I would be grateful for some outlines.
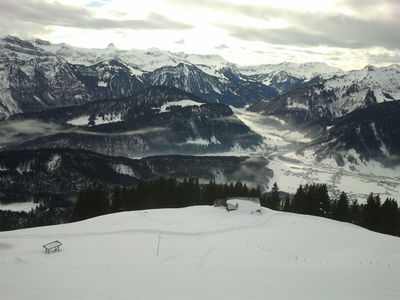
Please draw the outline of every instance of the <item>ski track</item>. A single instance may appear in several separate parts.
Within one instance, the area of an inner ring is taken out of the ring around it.
[[[271,213],[263,218],[266,218],[261,222],[253,224],[242,226],[238,226],[226,228],[215,230],[201,231],[195,232],[187,232],[167,230],[157,229],[130,229],[113,231],[101,232],[70,233],[58,234],[31,234],[5,235],[1,235],[0,239],[5,239],[16,238],[20,239],[33,238],[49,238],[54,237],[61,238],[80,237],[82,238],[90,236],[101,236],[105,235],[126,234],[133,234],[137,233],[144,234],[158,234],[176,236],[201,237],[206,236],[215,235],[237,231],[249,229],[263,225],[269,222],[271,216],[277,215],[280,213]],[[167,225],[167,224],[156,219],[153,219],[153,221],[162,225]]]

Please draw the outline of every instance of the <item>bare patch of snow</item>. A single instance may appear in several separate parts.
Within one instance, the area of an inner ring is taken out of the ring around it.
[[[211,143],[207,140],[202,138],[199,138],[195,139],[188,139],[186,140],[186,144],[191,144],[198,145],[207,146]]]
[[[130,177],[137,177],[135,173],[134,172],[131,167],[123,164],[116,164],[112,166],[115,171],[120,174],[132,176]]]
[[[38,203],[30,202],[15,202],[17,203],[3,204],[0,203],[0,210],[19,211],[23,211],[28,212],[33,209],[34,209],[41,204]]]
[[[52,172],[59,168],[61,164],[61,156],[58,154],[54,154],[50,159],[47,164],[47,168],[49,172]]]
[[[170,107],[175,106],[185,107],[190,106],[200,106],[204,104],[204,103],[197,102],[189,99],[182,99],[184,100],[174,101],[173,101],[165,103],[159,108],[161,114],[168,111]],[[158,108],[154,108],[152,109],[156,109]]]

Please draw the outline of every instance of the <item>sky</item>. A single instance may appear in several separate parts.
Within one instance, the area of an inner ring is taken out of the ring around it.
[[[361,68],[368,64],[380,66],[400,63],[400,0],[216,0],[0,0],[0,36],[13,35],[23,38],[39,38],[55,43],[66,43],[74,46],[90,48],[104,48],[110,43],[121,49],[138,49],[157,48],[170,51],[203,54],[217,54],[232,62],[242,65],[277,63],[285,61],[298,62],[319,61],[347,70]]]

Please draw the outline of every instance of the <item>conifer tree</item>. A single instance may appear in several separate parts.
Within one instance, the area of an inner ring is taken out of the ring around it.
[[[270,209],[279,210],[280,208],[281,203],[280,202],[279,189],[277,183],[275,182],[271,190],[271,194],[268,200]]]
[[[379,231],[380,227],[381,220],[380,213],[380,204],[381,206],[379,194],[375,196],[371,193],[368,197],[367,202],[362,208],[363,212],[362,221],[361,225],[366,228],[370,230],[377,231]]]
[[[348,221],[350,220],[350,216],[349,203],[347,196],[345,192],[342,192],[340,195],[339,199],[337,202],[335,209],[332,213],[332,215],[335,220],[344,221]]]
[[[302,185],[300,185],[295,194],[293,197],[291,207],[292,211],[296,213],[305,213],[305,211],[306,195]]]
[[[400,219],[399,208],[397,202],[393,199],[391,199],[387,198],[381,207],[381,223],[380,228],[381,232],[386,234],[397,235],[400,233],[399,231]]]
[[[285,199],[284,205],[283,207],[283,211],[288,212],[292,211],[291,210],[291,207],[290,198],[288,194]]]

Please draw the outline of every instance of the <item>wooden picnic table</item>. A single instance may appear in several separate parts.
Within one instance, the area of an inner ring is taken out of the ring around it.
[[[43,245],[42,247],[45,248],[45,253],[50,253],[51,251],[56,252],[60,251],[61,250],[60,247],[62,244],[60,241],[56,240],[49,243]]]

